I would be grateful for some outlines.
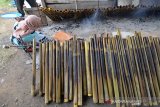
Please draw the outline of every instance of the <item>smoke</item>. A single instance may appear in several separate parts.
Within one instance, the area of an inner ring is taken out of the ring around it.
[[[81,23],[80,24],[81,29],[82,27],[82,31],[80,35],[92,34],[94,31],[95,33],[94,29],[95,31],[94,27],[95,27],[97,22],[100,20],[100,16],[101,12],[98,8],[96,11],[95,9],[94,15],[93,13],[90,17],[83,19]]]

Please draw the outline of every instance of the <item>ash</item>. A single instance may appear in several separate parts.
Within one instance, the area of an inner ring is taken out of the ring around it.
[[[42,33],[43,33],[48,36],[53,36],[57,31],[62,30],[66,32],[71,34],[72,36],[74,35],[80,38],[87,38],[93,35],[94,34],[99,34],[97,35],[104,33],[110,33],[114,32],[118,29],[119,29],[124,32],[130,32],[134,33],[136,31],[141,32],[143,36],[160,36],[160,19],[157,17],[147,17],[143,18],[110,18],[98,20],[94,19],[93,20],[90,18],[77,21],[70,20],[59,22],[60,23],[54,22],[48,26],[42,28]]]

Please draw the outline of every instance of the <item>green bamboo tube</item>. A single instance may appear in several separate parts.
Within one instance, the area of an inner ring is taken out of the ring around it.
[[[88,96],[92,96],[92,83],[91,78],[90,65],[89,51],[90,50],[89,47],[89,42],[87,41],[85,41],[85,55],[86,67],[87,81],[87,90]]]
[[[49,101],[52,101],[53,89],[53,43],[51,42],[49,42]]]
[[[82,85],[83,91],[83,95],[87,96],[88,92],[87,94],[87,83],[86,70],[85,56],[85,45],[84,47],[85,43],[84,45],[84,40],[82,40],[80,41],[81,45],[81,49],[80,53],[81,57],[81,61],[82,73],[82,78],[83,84],[82,82],[83,87]]]
[[[40,63],[39,61],[40,65],[40,76],[39,80],[40,78],[40,82],[39,95],[42,96],[43,94],[43,64],[42,59],[43,61],[43,57],[42,53],[43,55],[42,50],[42,43],[40,41],[39,46],[39,55],[40,61],[39,59]]]
[[[108,90],[106,74],[105,68],[106,70],[105,65],[105,61],[104,50],[103,43],[103,39],[104,38],[100,37],[99,42],[99,46],[100,52],[99,50],[100,54],[100,58],[99,56],[100,60],[101,74],[102,72],[101,76],[102,74],[102,83],[103,87],[102,85],[104,92],[102,93],[104,96],[104,101],[107,102],[108,102],[109,98]]]
[[[74,42],[73,46],[74,44],[73,53],[73,66],[74,80],[74,87],[73,85],[74,89],[74,94],[73,103],[74,107],[77,107],[78,105],[78,67],[77,54],[77,40],[76,42],[75,37],[73,42]]]
[[[82,57],[81,53],[82,49],[81,51],[81,45],[80,41],[77,41],[77,67],[78,71],[77,69],[78,73],[78,106],[82,106],[82,81],[83,83],[82,76],[82,66],[81,59]]]
[[[52,101],[55,102],[56,100],[56,42],[53,42],[52,44],[53,52],[53,56],[52,54],[53,58],[53,66],[52,64],[53,68],[53,85],[52,86],[53,90],[51,91],[53,91],[52,96]]]
[[[73,98],[73,45],[74,47],[73,42],[71,39],[69,42],[69,100],[71,101]]]
[[[95,65],[95,57],[94,46],[94,42],[92,37],[90,40],[90,52],[91,56],[90,54],[91,58],[91,70],[92,80],[92,84],[93,98],[93,103],[98,103],[98,96],[97,89],[98,91],[97,86],[97,77]]]
[[[69,75],[68,70],[69,72],[68,67],[68,41],[65,41],[64,44],[64,102],[68,102],[69,101],[68,92],[69,94],[68,88],[69,90]]]
[[[43,60],[42,58],[42,63],[43,77],[43,95],[45,92],[45,62],[46,48],[46,44],[44,43],[42,43],[42,56]]]
[[[46,45],[46,49],[45,60],[45,104],[48,104],[49,102],[49,44],[47,41]]]
[[[103,42],[104,52],[105,56],[104,54],[105,58],[105,62],[106,70],[107,84],[109,96],[109,100],[106,102],[111,103],[113,102],[113,91],[111,90],[113,90],[112,86],[113,88],[112,84],[113,86],[112,81],[112,76],[110,72],[111,71],[110,62],[109,58],[110,54],[108,50],[107,39],[109,39],[107,36],[107,38],[103,38]],[[110,101],[112,102],[109,102]]]
[[[146,99],[142,99],[143,105],[147,106],[152,104],[151,100],[150,89],[149,91],[149,86],[147,78],[145,71],[144,65],[144,61],[143,56],[141,51],[143,50],[141,49],[138,40],[139,42],[138,38],[136,38],[134,37],[135,44],[138,52],[139,57],[138,55],[139,59],[137,60],[140,60],[139,64],[141,69],[142,75],[140,76],[143,76],[144,80],[143,85],[144,83],[145,89],[144,87],[145,93],[145,98],[148,98]]]
[[[32,80],[31,93],[32,96],[35,96],[36,84],[36,41],[37,40],[33,39],[33,50],[32,59],[33,57],[32,66]]]
[[[61,101],[61,79],[60,81],[61,77],[61,72],[60,69],[61,71],[60,66],[60,59],[61,61],[60,56],[61,58],[60,54],[61,56],[60,49],[60,44],[57,40],[56,45],[56,103],[60,103]]]

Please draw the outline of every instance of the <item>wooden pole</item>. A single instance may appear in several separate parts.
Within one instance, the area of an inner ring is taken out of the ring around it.
[[[39,77],[40,81],[40,85],[39,94],[41,97],[43,94],[43,58],[42,47],[42,43],[40,41],[39,46],[39,55],[40,61],[39,59],[40,63],[39,61],[40,65],[40,79]]]

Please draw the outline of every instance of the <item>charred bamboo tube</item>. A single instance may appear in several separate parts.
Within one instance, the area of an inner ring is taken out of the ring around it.
[[[42,47],[42,43],[40,41],[39,47],[39,51],[40,65],[40,81],[39,94],[41,97],[43,94],[43,61],[42,63],[43,58]]]
[[[61,56],[60,51],[60,44],[57,40],[56,45],[56,103],[60,103],[61,101],[61,82],[60,78],[61,80],[61,76],[60,69],[61,71],[60,66],[60,54]]]
[[[113,102],[113,92],[111,91],[113,90],[112,86],[113,88],[112,84],[113,86],[112,81],[112,76],[110,70],[111,72],[110,58],[109,60],[110,54],[110,53],[108,49],[108,42],[107,42],[109,38],[107,37],[108,38],[103,38],[103,45],[104,49],[105,63],[106,69],[104,70],[106,70],[107,84],[109,96],[109,100],[106,102],[111,103]]]
[[[96,65],[97,79],[98,93],[99,103],[104,103],[103,90],[102,82],[102,78],[100,66],[100,62],[99,49],[99,45],[97,40],[99,40],[95,37],[97,36],[94,36],[94,43],[95,49],[94,47],[95,51],[95,60],[96,58],[95,62],[96,60]]]
[[[86,69],[85,56],[85,45],[84,47],[85,43],[84,45],[84,40],[82,40],[80,41],[81,45],[81,53],[80,51],[81,59],[81,64],[82,70],[81,68],[82,72],[82,77],[83,85],[82,83],[83,91],[83,95],[85,95],[86,97],[87,93],[87,82],[86,73]]]
[[[160,46],[159,43],[156,41],[156,38],[153,38],[149,40],[152,42],[152,44],[154,44],[153,47],[154,48],[156,55],[155,55],[158,58],[156,59],[157,61],[156,62],[157,64],[160,64]],[[159,87],[160,87],[160,77],[159,76],[160,76],[160,70],[157,70],[157,78],[158,78]],[[157,68],[159,69],[158,65],[157,65]],[[159,66],[160,66],[160,65]]]
[[[47,41],[46,46],[45,62],[45,104],[49,103],[49,44]]]
[[[52,101],[53,89],[53,43],[51,42],[49,42],[49,101]]]
[[[142,49],[142,53],[144,54],[144,62],[146,70],[145,73],[146,71],[146,75],[149,80],[148,83],[150,87],[150,89],[151,97],[154,99],[148,99],[152,101],[148,101],[151,102],[150,104],[150,106],[152,102],[152,106],[153,105],[157,105],[157,102],[155,98],[157,96],[155,96],[154,81],[152,78],[151,70],[150,63],[149,65],[150,59],[148,59],[152,57],[151,56],[150,57],[148,53],[149,49],[148,51],[145,43],[140,35],[137,35],[138,40],[139,38],[139,43]]]
[[[147,105],[145,99],[142,99],[146,97],[147,93],[146,85],[145,82],[146,84],[145,80],[147,78],[144,78],[144,74],[143,74],[141,65],[139,51],[137,47],[137,44],[134,37],[131,37],[131,41],[134,53],[136,66],[138,76],[140,84],[141,90],[141,98],[143,105]],[[143,77],[144,79],[142,79]]]
[[[109,50],[110,54],[110,58],[111,62],[109,63],[111,63],[111,67],[112,71],[111,70],[112,74],[113,83],[114,91],[114,95],[115,99],[114,97],[115,101],[118,101],[119,99],[119,92],[117,80],[116,72],[115,61],[114,57],[115,57],[114,53],[113,48],[112,38],[108,40]],[[116,105],[118,107],[120,106],[118,102]]]
[[[37,40],[33,39],[33,52],[32,59],[33,57],[32,68],[32,80],[31,93],[32,96],[35,96],[36,82],[36,41]]]
[[[72,49],[73,45],[73,41],[71,39],[69,42],[69,100],[72,100],[73,98],[73,65],[72,67],[73,63],[73,47]]]
[[[156,74],[156,70],[154,66],[154,63],[151,51],[150,48],[151,50],[150,46],[151,47],[149,43],[148,45],[149,41],[147,37],[144,37],[143,40],[144,45],[146,50],[146,52],[148,59],[149,66],[151,70],[150,75],[151,73],[153,83],[152,83],[154,88],[153,88],[155,92],[155,96],[153,96],[154,100],[153,98],[153,105],[157,105],[157,99],[155,97],[159,98],[160,96],[160,91],[158,83],[157,75]]]
[[[78,105],[78,67],[77,54],[77,42],[74,38],[74,42],[73,55],[73,65],[74,79],[74,100],[73,98],[74,107],[77,107]]]
[[[133,99],[138,101],[136,101],[138,106],[139,104],[140,106],[142,98],[141,91],[144,89],[142,88],[141,87],[142,83],[141,82],[141,78],[138,76],[140,76],[138,72],[139,72],[137,67],[136,66],[136,61],[134,60],[137,60],[133,57],[135,56],[134,51],[131,40],[131,38],[127,38],[128,47],[128,51],[130,58],[130,62],[133,74],[132,74],[135,81],[134,86],[136,87],[137,93],[137,98]]]
[[[124,77],[124,81],[126,86],[127,93],[126,93],[128,98],[126,99],[130,101],[131,99],[132,101],[133,94],[133,90],[130,76],[128,70],[127,62],[126,55],[123,43],[121,36],[116,36],[117,40],[117,43],[119,43],[120,55],[121,66],[123,73]],[[128,106],[128,103],[127,104]]]
[[[45,92],[45,62],[46,48],[46,44],[44,42],[42,45],[42,62],[43,76],[43,95]]]
[[[143,103],[143,105],[151,105],[152,104],[151,100],[151,96],[149,88],[149,86],[146,74],[144,64],[144,60],[142,52],[142,48],[140,48],[140,46],[138,38],[133,37],[135,38],[134,39],[136,43],[135,44],[138,51],[139,58],[140,62],[139,64],[141,67],[141,69],[142,75],[144,79],[144,83],[143,84],[145,85],[145,89],[143,90],[147,89],[146,90],[145,94],[148,96],[144,96],[146,97],[142,99]],[[148,99],[145,99],[146,98]]]
[[[121,51],[123,50],[121,50],[117,39],[115,39],[116,41],[115,42],[115,46],[118,56],[117,54],[118,58],[117,60],[119,61],[117,61],[119,64],[119,70],[120,74],[119,72],[120,78],[119,76],[121,83],[120,81],[120,85],[122,85],[122,89],[120,89],[124,91],[121,91],[121,95],[120,93],[121,97],[120,99],[123,100],[127,101],[128,99],[128,91],[126,79],[123,74],[124,74],[123,72],[123,68],[122,64],[123,66],[122,61],[123,63],[121,56]],[[123,107],[123,104],[122,105]]]
[[[55,102],[56,100],[56,42],[54,42],[52,43],[53,47],[52,45],[53,49],[53,56],[52,54],[53,58],[53,85],[52,86],[53,90],[51,91],[53,91],[52,96],[52,101]]]
[[[92,96],[92,84],[91,77],[90,66],[90,62],[89,53],[90,55],[89,49],[90,51],[89,46],[89,42],[87,41],[85,41],[85,56],[86,66],[87,80],[87,89],[88,93],[87,91],[88,95],[88,96]]]
[[[140,99],[139,98],[138,94],[139,90],[138,91],[139,87],[138,89],[137,86],[139,84],[135,84],[139,82],[138,81],[136,77],[135,76],[134,74],[133,76],[134,69],[133,71],[134,67],[133,69],[133,64],[130,62],[133,62],[132,59],[129,48],[128,44],[129,45],[126,39],[123,39],[124,44],[125,48],[126,56],[129,70],[128,68],[128,70],[130,74],[132,86],[133,86],[133,95],[134,95],[132,99],[134,100],[132,101],[136,101]]]
[[[82,56],[81,53],[82,49],[81,51],[81,45],[80,41],[77,41],[77,65],[78,71],[77,69],[78,73],[78,106],[81,106],[82,104],[82,81],[83,83],[82,76],[82,68],[81,63],[82,59],[81,61]]]
[[[123,79],[124,81],[123,77],[121,65],[121,63],[119,59],[119,52],[117,44],[117,41],[115,37],[113,40],[113,46],[115,57],[115,61],[116,65],[115,63],[116,68],[117,82],[118,82],[119,92],[120,99],[118,99],[124,101],[126,97],[126,102],[127,100],[127,98],[126,92],[123,92],[123,90],[126,91],[126,89],[127,88],[123,87],[124,83]],[[124,104],[121,104],[121,106],[124,106]],[[126,96],[124,96],[125,94]]]
[[[69,72],[68,74],[68,43],[67,40],[64,44],[64,102],[68,102],[69,101],[68,94],[69,85],[68,78],[69,80],[68,76]]]
[[[95,62],[95,57],[94,46],[94,42],[92,37],[90,40],[90,52],[91,56],[90,54],[91,58],[91,69],[92,81],[92,85],[93,97],[93,101],[94,103],[98,103],[98,99],[97,86],[97,77],[96,70],[95,65],[96,67]]]
[[[103,91],[104,97],[104,101],[107,102],[108,102],[109,98],[108,89],[107,82],[106,73],[105,68],[106,70],[105,66],[105,62],[104,64],[105,60],[104,51],[103,43],[103,39],[104,38],[100,37],[99,42],[100,56],[100,61],[101,65],[100,63],[101,67],[100,65],[102,73],[102,78],[103,84],[102,82],[104,93]]]

